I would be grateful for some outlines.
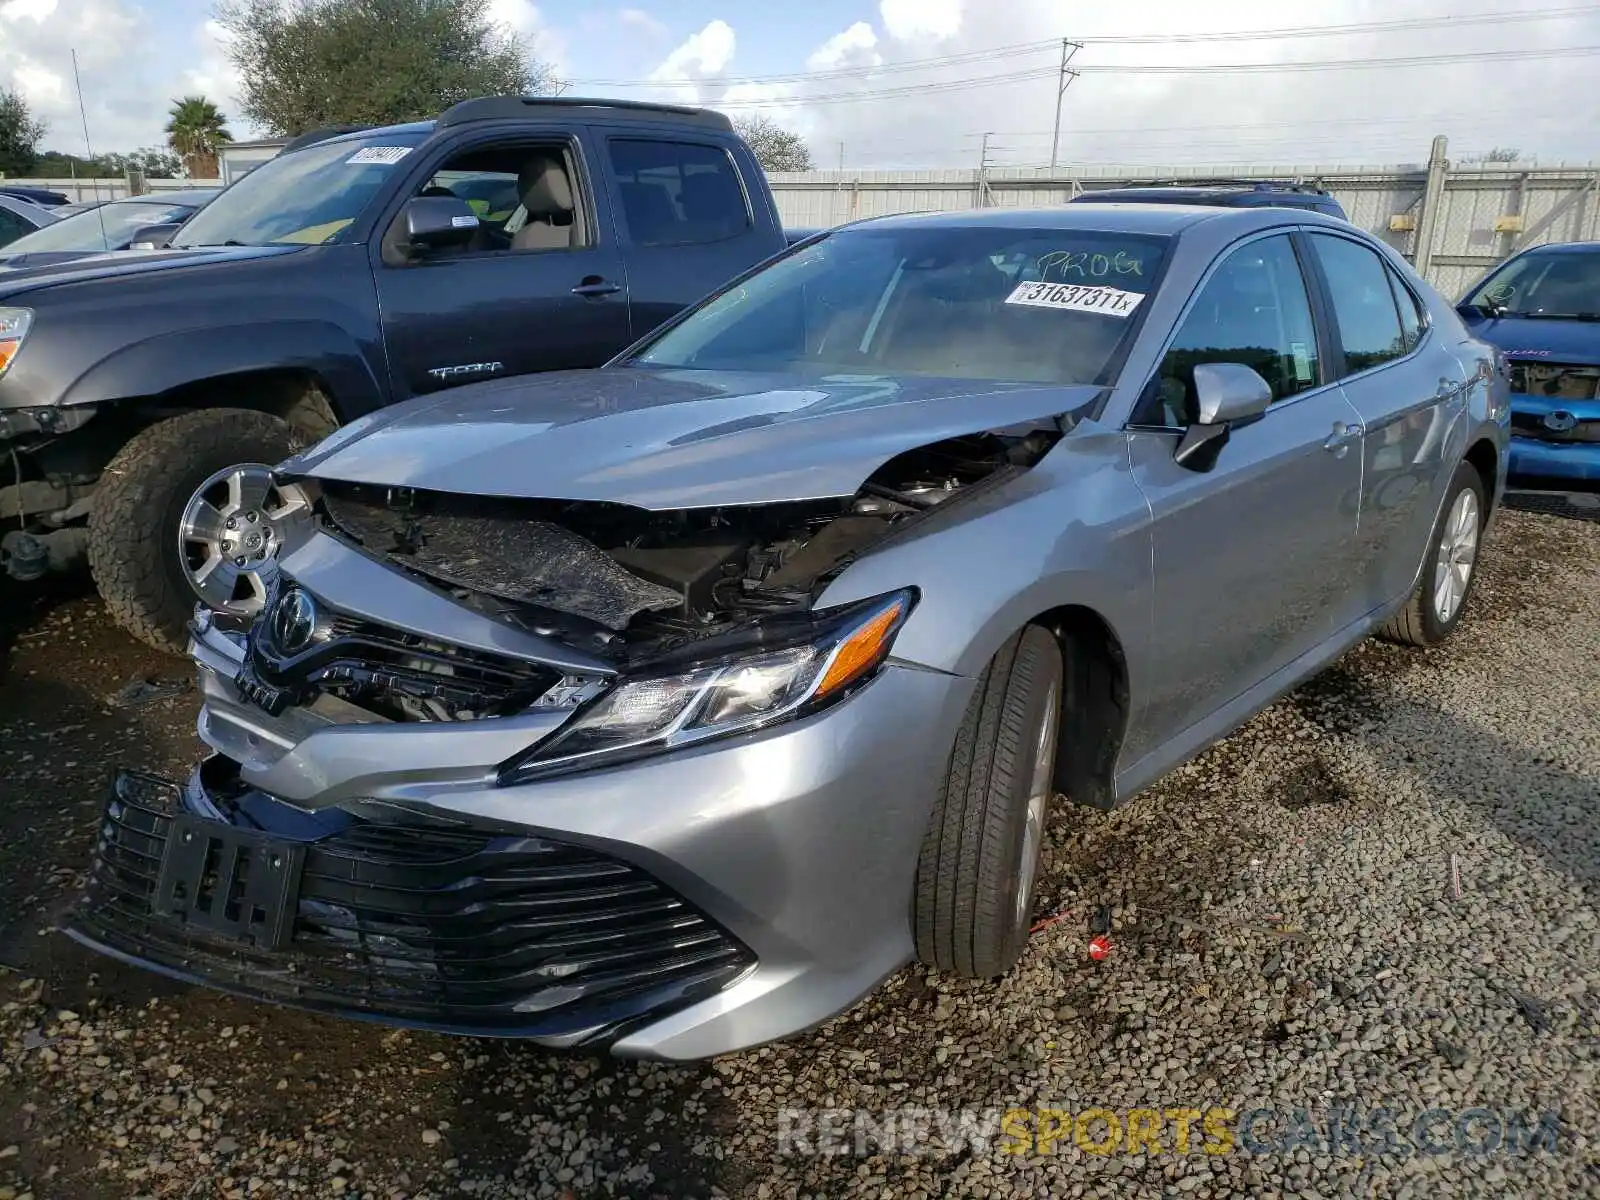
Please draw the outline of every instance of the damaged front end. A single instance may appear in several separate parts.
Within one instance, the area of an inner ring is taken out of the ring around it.
[[[849,496],[772,504],[653,512],[617,503],[471,497],[303,477],[319,522],[286,551],[270,601],[248,629],[202,611],[192,641],[204,699],[199,732],[216,753],[183,786],[132,774],[120,778],[103,822],[88,895],[67,931],[94,948],[178,977],[281,1003],[450,1031],[513,1034],[557,1046],[607,1047],[706,998],[746,985],[760,994],[761,932],[705,877],[705,858],[723,863],[727,844],[750,856],[782,854],[793,837],[761,841],[771,817],[725,811],[723,830],[700,814],[702,845],[677,825],[636,846],[630,835],[587,836],[554,811],[564,789],[522,799],[513,788],[772,725],[839,702],[884,672],[892,694],[936,704],[931,672],[885,672],[895,636],[919,600],[915,586],[845,606],[818,607],[827,584],[857,558],[1024,474],[1062,436],[1057,422],[943,440],[893,457]],[[901,951],[892,938],[821,972],[830,982],[810,992],[820,1011],[837,1007],[893,966]],[[894,763],[876,758],[849,768],[850,787],[887,788]],[[604,771],[571,779],[593,787]]]

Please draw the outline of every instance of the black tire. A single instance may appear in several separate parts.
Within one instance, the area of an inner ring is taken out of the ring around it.
[[[987,979],[1005,974],[1018,960],[1029,936],[1031,887],[1043,834],[1032,850],[1033,862],[1023,863],[1029,793],[1047,707],[1058,727],[1063,674],[1062,655],[1053,635],[1032,625],[1008,640],[980,677],[953,746],[948,773],[933,810],[916,873],[913,916],[917,955],[923,963],[970,978]],[[1018,891],[1027,877],[1027,895],[1019,915]],[[1055,727],[1045,751],[1053,769]]]
[[[1440,619],[1433,598],[1435,575],[1442,548],[1443,531],[1463,491],[1470,491],[1476,498],[1479,516],[1479,538],[1488,513],[1482,478],[1471,463],[1461,462],[1452,478],[1446,500],[1430,533],[1428,546],[1417,585],[1404,607],[1380,627],[1377,635],[1384,640],[1399,644],[1420,647],[1435,645],[1449,637],[1461,620],[1477,577],[1477,557],[1473,560],[1464,593],[1449,620]],[[1477,551],[1481,555],[1481,540]]]
[[[108,464],[97,485],[89,526],[89,559],[94,580],[113,620],[128,633],[158,649],[181,655],[186,647],[186,628],[198,597],[183,571],[176,541],[185,506],[196,489],[214,473],[242,462],[276,464],[310,442],[308,438],[277,417],[251,410],[215,408],[182,414],[150,426],[131,439]]]

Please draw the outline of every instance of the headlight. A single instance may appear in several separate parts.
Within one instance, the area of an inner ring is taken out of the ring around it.
[[[894,639],[915,602],[915,592],[907,590],[819,616],[819,632],[806,642],[698,663],[679,673],[624,679],[571,718],[559,731],[502,769],[501,783],[514,784],[560,773],[619,762],[734,733],[745,732],[810,713],[844,698],[877,672],[887,658]]]
[[[0,376],[3,376],[23,343],[32,322],[32,311],[25,308],[8,308],[0,307]]]

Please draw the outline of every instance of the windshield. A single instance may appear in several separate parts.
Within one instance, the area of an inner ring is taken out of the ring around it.
[[[1002,228],[867,227],[843,230],[780,260],[705,305],[645,348],[633,361],[654,366],[806,374],[862,373],[966,378],[1054,384],[1106,383],[1158,274],[1168,243],[1165,238],[1065,230]]]
[[[318,143],[266,162],[227,188],[186,227],[174,245],[183,248],[211,245],[321,244],[334,242],[360,215],[398,164],[427,133],[390,131],[367,138]]]
[[[1600,319],[1600,254],[1585,252],[1545,252],[1525,255],[1491,276],[1469,297],[1467,303],[1485,309],[1503,310],[1505,314],[1522,317],[1588,319]]]
[[[192,205],[177,205],[153,197],[148,200],[134,200],[111,203],[66,217],[13,242],[4,249],[6,253],[115,250],[127,248],[137,231],[145,226],[182,221],[193,211]]]

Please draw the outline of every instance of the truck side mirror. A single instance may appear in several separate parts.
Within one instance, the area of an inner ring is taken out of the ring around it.
[[[133,236],[128,248],[136,250],[155,250],[167,248],[170,244],[171,239],[181,226],[182,222],[171,222],[145,226],[138,229]]]
[[[406,242],[414,249],[434,249],[463,246],[471,242],[479,226],[479,218],[466,201],[456,197],[420,196],[407,201],[401,216],[406,234]]]

